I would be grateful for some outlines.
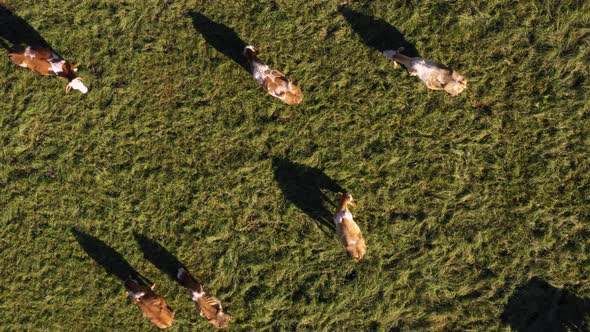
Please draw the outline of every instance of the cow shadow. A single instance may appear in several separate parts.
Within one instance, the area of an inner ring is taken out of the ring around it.
[[[336,207],[331,197],[326,196],[326,192],[335,197],[337,192],[344,192],[346,191],[320,169],[296,163],[290,161],[282,158],[273,158],[272,164],[275,178],[286,199],[287,199],[311,218],[326,235],[334,234],[335,230],[332,220],[333,214]],[[332,211],[327,209],[326,204],[331,207]]]
[[[194,28],[204,37],[207,43],[242,67],[246,71],[250,72],[249,65],[247,59],[243,53],[244,47],[247,45],[234,30],[223,24],[214,21],[202,14],[191,10],[188,14],[191,17]]]
[[[517,288],[510,297],[501,316],[502,321],[510,326],[512,330],[521,332],[544,331],[560,332],[573,331],[587,331],[590,327],[589,323],[590,317],[590,300],[578,297],[568,290],[554,287],[538,277],[534,277]]]
[[[124,282],[130,277],[145,285],[151,286],[153,283],[138,272],[123,258],[123,256],[111,247],[101,240],[93,236],[73,228],[71,231],[77,241],[85,252],[93,259],[104,268],[107,273],[115,276]]]
[[[354,31],[360,36],[363,43],[368,46],[380,52],[387,50],[396,50],[400,47],[405,47],[404,54],[413,57],[420,56],[414,45],[407,41],[401,32],[393,26],[382,19],[367,15],[354,10],[344,4],[337,9],[343,15]]]
[[[24,45],[45,48],[53,50],[47,41],[41,36],[37,30],[30,25],[23,19],[16,15],[5,5],[0,4],[0,43],[3,48],[9,51]]]
[[[134,233],[134,236],[140,247],[145,259],[149,261],[161,271],[169,276],[170,279],[180,283],[177,277],[178,270],[182,267],[188,270],[176,257],[160,244],[156,241],[142,234]]]

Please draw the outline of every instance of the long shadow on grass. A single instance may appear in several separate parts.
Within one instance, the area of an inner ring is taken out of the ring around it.
[[[245,70],[250,72],[247,60],[243,53],[243,49],[247,45],[238,35],[235,31],[224,24],[212,21],[212,20],[200,13],[191,11],[188,15],[192,18],[192,22],[195,29],[204,37],[208,44],[209,44],[241,66]]]
[[[333,197],[338,192],[346,192],[336,182],[319,169],[292,162],[282,158],[273,158],[273,164],[274,176],[285,197],[315,221],[324,233],[330,234],[335,232],[332,218],[334,211],[327,210],[326,205],[330,205],[333,209],[336,207],[331,198],[327,196],[325,192],[328,191]]]
[[[513,330],[521,332],[536,331],[550,331],[554,332],[577,331],[588,331],[590,327],[589,323],[590,317],[590,300],[581,298],[567,290],[554,287],[538,277],[533,277],[529,281],[517,288],[511,296],[501,316],[503,322],[510,325]]]
[[[109,246],[104,242],[95,237],[75,229],[70,230],[77,241],[85,252],[99,264],[104,268],[106,272],[115,276],[123,282],[129,277],[135,279],[148,285],[152,285],[152,282],[140,274],[124,259],[122,255]]]
[[[39,33],[36,29],[35,29],[24,20],[16,15],[4,5],[0,4],[0,45],[7,50],[10,50],[18,46],[23,45],[41,47],[53,50],[52,49],[49,44]]]
[[[414,46],[406,40],[403,34],[393,26],[381,19],[358,12],[345,5],[338,7],[339,11],[349,23],[354,31],[360,36],[364,44],[381,52],[391,49],[396,51],[400,46],[405,48],[404,54],[413,57],[419,56],[418,52]]]
[[[173,280],[180,283],[177,277],[177,273],[180,267],[186,268],[176,257],[160,244],[154,240],[149,238],[142,234],[134,233],[134,236],[142,251],[145,259],[149,260],[153,265],[166,274]]]

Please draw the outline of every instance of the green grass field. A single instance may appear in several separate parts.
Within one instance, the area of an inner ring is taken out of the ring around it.
[[[184,264],[234,317],[228,329],[240,331],[530,331],[545,327],[551,331],[590,330],[590,4],[586,1],[425,1],[352,1],[342,8],[339,0],[198,1],[68,0],[36,1],[4,0],[0,41],[10,45],[8,27],[27,30],[23,38],[38,34],[65,59],[76,62],[90,92],[64,94],[66,82],[14,66],[3,52],[0,71],[0,331],[135,331],[158,330],[127,298],[120,277],[129,268],[157,283],[156,291],[177,311],[172,331],[214,330],[196,311],[188,292],[168,277],[175,263]],[[457,97],[430,90],[402,69],[395,69],[378,50],[403,46],[428,59],[444,63],[463,73],[469,80],[467,91]],[[290,108],[265,93],[243,66],[234,46],[242,43],[257,46],[260,58],[296,81],[304,92],[304,103]],[[337,190],[349,190],[359,203],[352,211],[369,245],[366,259],[355,264],[339,244],[331,222]]]

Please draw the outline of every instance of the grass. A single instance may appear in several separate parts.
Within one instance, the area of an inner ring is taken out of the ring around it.
[[[91,92],[64,94],[65,82],[16,67],[6,59],[0,62],[0,252],[0,331],[134,331],[156,329],[125,297],[122,281],[107,266],[128,266],[158,284],[156,290],[177,311],[172,330],[213,329],[195,310],[188,293],[172,280],[146,249],[147,242],[189,268],[234,316],[229,330],[262,331],[523,330],[546,319],[554,330],[588,328],[589,297],[590,141],[590,6],[584,1],[548,1],[541,3],[493,0],[481,5],[470,1],[353,1],[347,8],[375,20],[375,26],[396,31],[396,40],[348,21],[336,1],[121,1],[71,0],[34,2],[3,1],[12,13],[27,23],[66,59],[76,62]],[[304,93],[304,103],[292,108],[265,94],[250,75],[224,49],[214,31],[223,26],[236,34],[233,41],[256,45],[262,59],[297,81]],[[421,56],[456,68],[469,79],[468,89],[458,97],[431,90],[386,61],[375,42],[402,43],[414,48]],[[353,211],[369,245],[365,261],[353,263],[328,227],[337,188],[350,191],[359,203]],[[574,304],[579,311],[572,315],[548,315]],[[77,233],[105,244],[83,247]],[[211,21],[202,26],[199,14]]]

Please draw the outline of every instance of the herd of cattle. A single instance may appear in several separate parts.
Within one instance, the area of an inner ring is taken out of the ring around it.
[[[134,303],[138,305],[144,316],[149,319],[160,328],[166,328],[171,326],[175,315],[172,309],[161,296],[156,295],[153,291],[155,284],[148,286],[144,280],[137,280],[130,277],[125,282],[125,286],[129,295]],[[215,297],[205,292],[202,284],[192,277],[182,266],[178,271],[177,278],[180,283],[191,292],[192,299],[195,303],[200,313],[200,315],[217,328],[222,328],[227,327],[232,316],[224,311],[220,301]]]
[[[64,60],[52,50],[34,45],[15,45],[9,53],[10,60],[18,66],[30,69],[43,75],[54,75],[68,81],[66,93],[73,89],[87,94],[88,89],[77,75],[77,69],[74,64]],[[444,90],[455,97],[466,88],[467,81],[461,74],[440,64],[425,60],[419,57],[409,57],[402,54],[403,48],[396,50],[387,50],[383,52],[387,58],[405,66],[411,76],[417,76],[429,89]],[[243,51],[249,62],[252,74],[268,93],[289,105],[300,104],[303,99],[302,91],[298,86],[286,78],[284,74],[271,68],[258,58],[256,50],[251,46],[246,46]],[[166,303],[164,299],[153,292],[154,285],[149,286],[144,282],[130,277],[125,282],[126,289],[133,302],[137,304],[144,315],[160,328],[165,328],[171,326],[175,313]],[[335,227],[341,242],[350,256],[355,260],[361,260],[365,255],[367,248],[360,229],[354,220],[348,206],[354,206],[355,202],[350,194],[338,193],[340,200],[339,207],[334,216]],[[177,275],[179,282],[191,292],[192,299],[196,304],[201,316],[217,328],[225,328],[233,317],[223,310],[221,303],[217,298],[205,292],[202,285],[193,278],[182,266]]]
[[[81,78],[77,76],[77,69],[74,64],[64,60],[54,52],[46,48],[24,45],[18,45],[10,51],[9,56],[12,62],[19,66],[30,69],[43,75],[54,75],[68,81],[66,92],[69,92],[72,88],[86,94],[88,89],[83,83]],[[399,48],[397,51],[389,50],[384,51],[384,55],[389,59],[405,66],[411,76],[418,76],[428,88],[435,90],[444,90],[454,96],[459,94],[467,87],[467,80],[459,73],[435,62],[427,61],[419,57],[409,57],[402,54],[403,48]],[[298,86],[286,78],[284,74],[271,68],[260,60],[253,46],[246,46],[243,53],[248,59],[253,76],[265,89],[271,95],[290,105],[302,103],[303,98],[302,91]]]

